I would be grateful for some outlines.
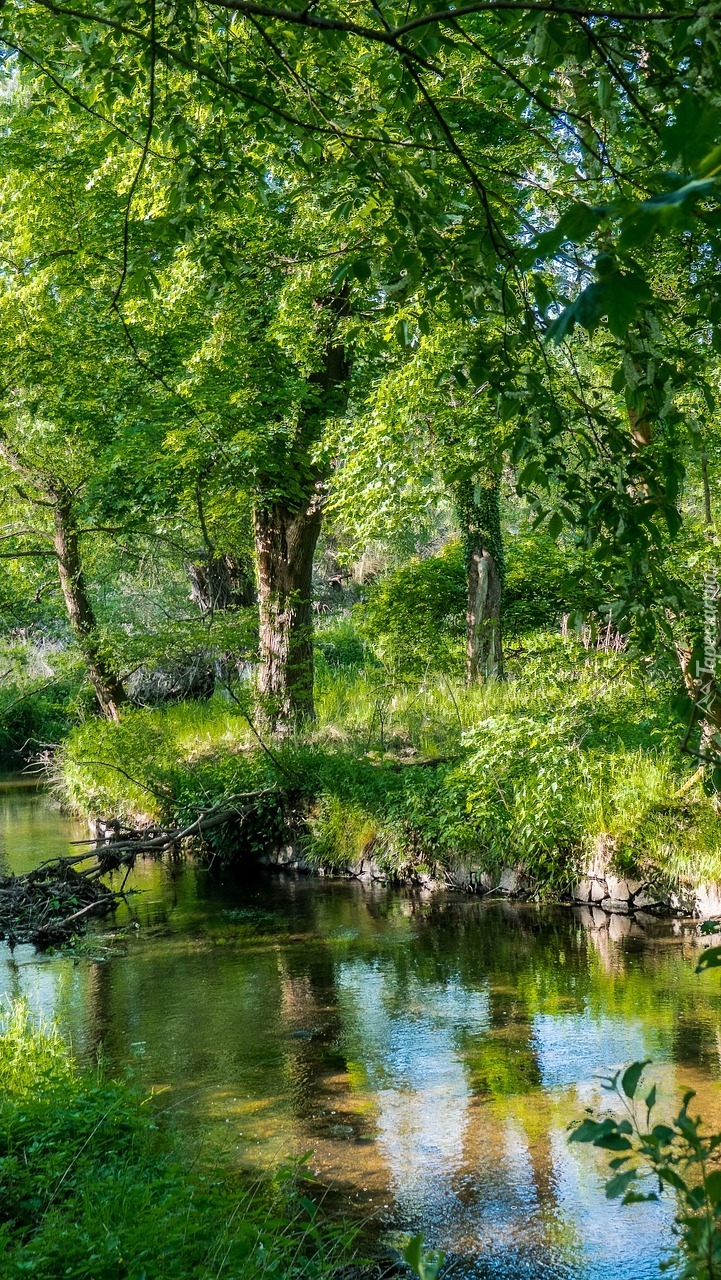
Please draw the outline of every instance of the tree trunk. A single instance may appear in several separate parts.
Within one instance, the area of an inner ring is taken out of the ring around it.
[[[477,545],[470,551],[468,569],[468,586],[466,628],[466,680],[468,684],[481,682],[490,677],[502,678],[503,671],[501,620],[502,580],[496,560],[489,550]]]
[[[714,671],[715,661],[709,654],[708,666],[705,660],[703,666],[693,658],[693,651],[690,645],[677,644],[676,650],[686,691],[694,706],[696,719],[701,721],[700,751],[704,763],[719,756],[721,745],[721,696]]]
[[[312,578],[313,558],[321,527],[324,471],[313,462],[313,454],[328,416],[345,413],[352,365],[342,342],[336,341],[337,321],[348,314],[347,287],[322,304],[328,324],[321,367],[307,377],[305,401],[300,413],[293,443],[284,467],[291,483],[289,496],[267,505],[260,496],[254,514],[260,614],[260,658],[259,691],[265,703],[265,715],[275,731],[314,716]]]
[[[500,511],[500,477],[492,471],[477,482],[466,480],[456,487],[456,506],[464,540],[467,572],[466,654],[466,680],[469,684],[503,676],[502,628],[501,624],[504,566]]]
[[[117,721],[119,717],[119,707],[127,699],[121,681],[110,665],[103,651],[92,604],[88,595],[81,560],[77,528],[71,495],[66,491],[60,491],[54,503],[54,546],[57,558],[60,582],[72,629],[86,664],[101,709],[106,718]]]
[[[313,685],[312,567],[322,516],[319,502],[297,512],[290,511],[280,502],[268,508],[259,505],[255,512],[255,532],[259,585],[260,627],[260,656],[259,691],[264,700],[266,716],[273,728],[295,723],[314,714]]]

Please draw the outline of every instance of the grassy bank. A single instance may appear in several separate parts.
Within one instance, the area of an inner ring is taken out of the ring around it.
[[[25,1008],[17,1005],[0,1016],[0,1252],[5,1280],[31,1275],[37,1280],[58,1280],[59,1276],[90,1280],[213,1280],[248,1277],[270,1280],[321,1280],[331,1276],[348,1258],[350,1238],[343,1228],[318,1225],[311,1205],[286,1170],[273,1180],[252,1186],[225,1170],[214,1174],[182,1159],[153,1102],[125,1084],[79,1071],[68,1049],[55,1032],[32,1025]]]
[[[721,876],[721,823],[701,781],[683,791],[695,765],[680,749],[686,711],[670,684],[649,677],[629,655],[588,651],[576,641],[540,633],[527,636],[511,655],[507,681],[468,689],[452,674],[400,675],[340,637],[337,655],[326,637],[317,672],[317,720],[311,728],[267,754],[261,747],[240,703],[217,697],[208,702],[126,713],[120,726],[90,721],[70,735],[61,760],[62,782],[70,802],[84,814],[182,820],[226,795],[275,784],[302,818],[300,832],[307,858],[330,867],[347,866],[368,855],[396,874],[439,871],[459,861],[478,872],[511,863],[523,866],[543,890],[563,891],[600,834],[612,835],[620,870],[677,881],[687,876]],[[271,795],[235,841],[227,830],[217,844],[220,855],[230,859],[282,837],[284,805]]]

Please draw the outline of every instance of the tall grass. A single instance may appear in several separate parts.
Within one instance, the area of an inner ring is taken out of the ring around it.
[[[302,1195],[299,1170],[282,1169],[273,1178],[253,1183],[230,1170],[202,1167],[186,1159],[152,1102],[126,1083],[103,1080],[100,1074],[80,1072],[56,1030],[35,1023],[23,1004],[6,1008],[0,1021],[0,1251],[3,1280],[58,1280],[60,1276],[86,1280],[246,1280],[327,1280],[349,1261],[353,1235],[345,1226],[320,1223],[311,1201]]]
[[[274,782],[305,797],[308,815],[304,839],[309,858],[338,867],[369,854],[399,873],[413,867],[444,868],[460,858],[476,870],[493,870],[508,862],[524,867],[544,887],[564,890],[577,874],[599,834],[612,835],[620,867],[644,877],[667,871],[677,879],[698,872],[721,875],[721,825],[701,785],[682,792],[691,767],[677,746],[684,729],[669,689],[648,679],[627,654],[588,653],[575,641],[541,635],[529,637],[511,657],[507,680],[469,688],[443,671],[408,674],[372,658],[360,660],[345,636],[352,661],[331,663],[321,652],[317,665],[315,722],[274,750],[275,763],[260,747],[241,705],[225,699],[125,714],[119,726],[95,722],[80,727],[69,738],[62,762],[64,785],[73,803],[83,811],[118,817],[183,815],[228,793]]]

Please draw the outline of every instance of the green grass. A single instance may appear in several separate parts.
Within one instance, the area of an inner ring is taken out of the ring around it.
[[[679,796],[694,763],[679,752],[683,709],[665,683],[649,679],[629,656],[588,652],[572,640],[532,634],[510,657],[508,679],[468,689],[446,673],[403,674],[371,657],[361,662],[349,643],[352,662],[332,664],[321,655],[316,668],[316,723],[274,750],[277,765],[262,750],[239,706],[221,699],[125,714],[119,726],[93,721],[71,733],[61,760],[63,784],[73,804],[82,811],[105,816],[183,818],[230,793],[274,783],[306,814],[302,831],[307,857],[327,866],[345,866],[369,855],[394,872],[443,870],[459,859],[469,868],[493,871],[508,863],[525,867],[543,890],[562,891],[571,883],[598,836],[612,836],[620,868],[648,877],[721,876],[721,822],[701,783]],[[216,848],[225,857],[241,856],[247,847],[265,848],[282,829],[282,804],[270,798],[236,844],[225,830]]]
[[[347,1263],[353,1238],[347,1228],[320,1223],[312,1202],[303,1195],[298,1170],[280,1170],[275,1177],[255,1183],[229,1170],[208,1170],[183,1158],[154,1103],[126,1083],[105,1080],[100,1073],[80,1072],[55,1029],[34,1025],[24,1005],[14,1005],[0,1017],[0,1253],[4,1280],[61,1280],[252,1280],[327,1280]]]

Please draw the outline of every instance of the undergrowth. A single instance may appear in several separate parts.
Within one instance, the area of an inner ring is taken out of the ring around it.
[[[38,1280],[221,1280],[326,1280],[347,1262],[353,1235],[341,1225],[321,1224],[312,1201],[303,1194],[302,1166],[279,1170],[275,1177],[254,1183],[227,1170],[207,1170],[184,1159],[155,1104],[127,1083],[105,1080],[100,1072],[80,1072],[56,1030],[34,1024],[24,1004],[0,1012],[0,1252],[4,1280],[31,1276]]]
[[[36,645],[29,641],[0,642],[0,769],[18,770],[29,760],[60,743],[79,720],[93,713],[94,701],[77,654],[60,644]]]
[[[62,754],[62,785],[74,806],[86,813],[130,819],[140,816],[180,821],[228,795],[274,786],[239,832],[222,831],[213,851],[227,860],[263,850],[287,837],[288,810],[302,815],[301,838],[307,860],[330,867],[349,867],[369,857],[393,872],[440,871],[460,861],[467,869],[495,871],[507,863],[523,867],[544,891],[566,890],[598,836],[612,835],[619,867],[640,876],[721,874],[721,825],[701,783],[682,791],[693,766],[679,751],[684,719],[671,689],[650,678],[629,655],[588,652],[579,643],[537,632],[510,654],[508,680],[469,689],[446,672],[401,673],[375,656],[366,661],[346,633],[347,662],[318,658],[316,678],[317,721],[303,732],[263,750],[245,696],[125,713],[119,726],[96,721],[75,729]]]

